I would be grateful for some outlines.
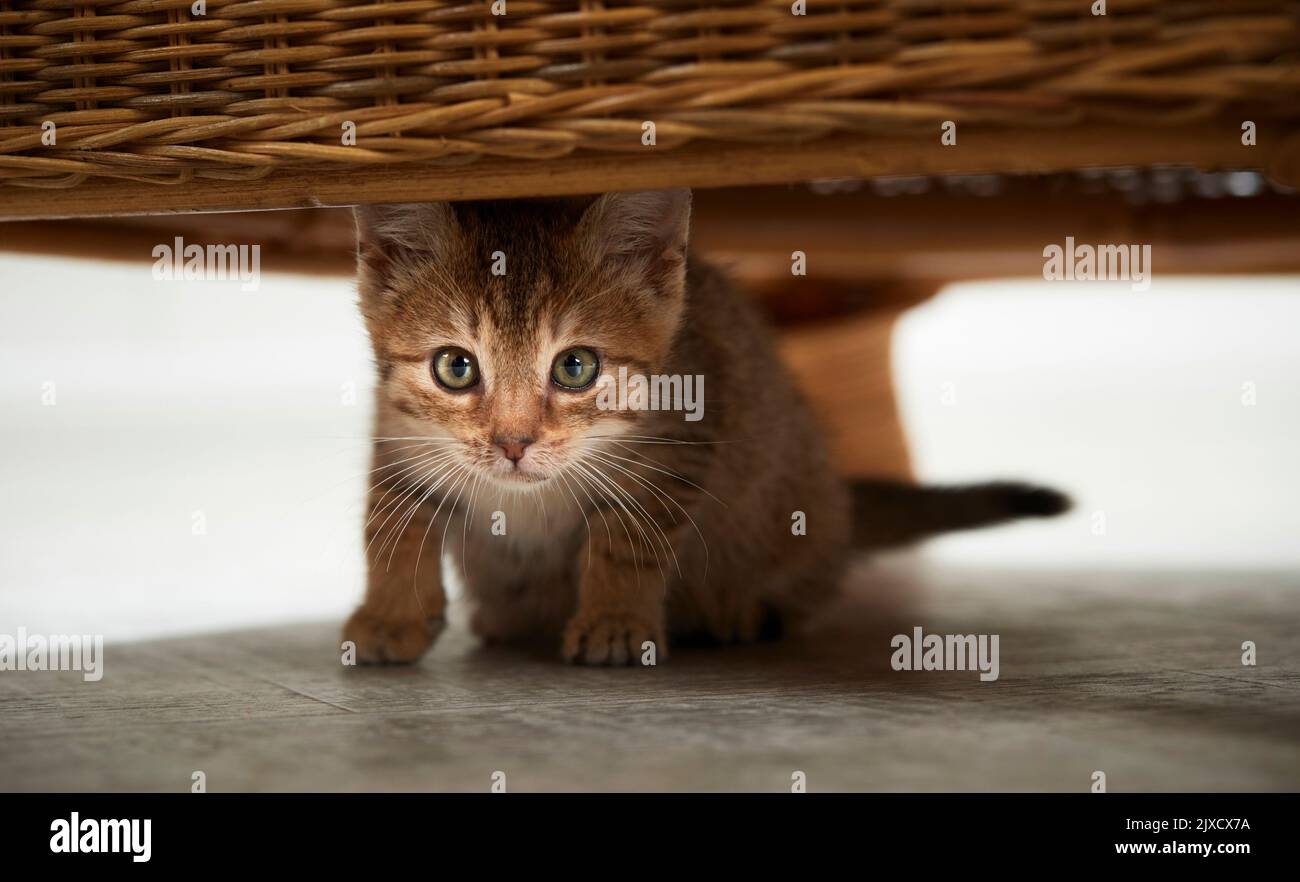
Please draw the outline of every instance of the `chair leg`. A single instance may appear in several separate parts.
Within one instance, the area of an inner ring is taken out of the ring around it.
[[[903,308],[892,304],[827,322],[782,328],[780,348],[825,433],[832,460],[844,475],[910,479],[913,475],[906,437],[898,410],[891,365],[891,342],[894,325]]]

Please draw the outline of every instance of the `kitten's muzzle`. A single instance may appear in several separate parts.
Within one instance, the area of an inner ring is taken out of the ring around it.
[[[495,437],[493,442],[497,448],[501,450],[503,456],[517,467],[519,462],[523,457],[529,445],[533,443],[534,439],[527,437]]]

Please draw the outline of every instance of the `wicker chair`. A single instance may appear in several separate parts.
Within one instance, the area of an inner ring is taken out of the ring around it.
[[[722,2],[549,0],[343,2],[339,0],[89,0],[0,0],[0,218],[301,206],[419,198],[534,195],[683,184],[698,186],[785,182],[827,177],[978,171],[1037,171],[1097,165],[1181,164],[1268,168],[1276,179],[1295,183],[1300,159],[1300,4],[1291,0],[1110,0],[1103,16],[1091,0],[726,0]],[[1246,121],[1254,123],[1255,145],[1242,144]]]

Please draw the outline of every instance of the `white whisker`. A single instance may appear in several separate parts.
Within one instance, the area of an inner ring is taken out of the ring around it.
[[[663,579],[663,572],[657,548],[652,545],[639,518],[624,502],[617,492],[621,488],[592,462],[583,464],[597,475],[602,483],[613,492],[609,494],[611,499],[619,505],[627,514],[638,531],[641,545],[648,552],[653,552],[656,564]],[[638,569],[641,565],[636,561]]]
[[[556,473],[556,477],[562,481],[567,491],[573,499],[575,506],[581,515],[584,521],[588,535],[587,550],[587,565],[586,570],[589,572],[592,560],[592,538],[590,522],[586,512],[574,493],[568,477],[563,470]]]
[[[708,543],[700,527],[688,510],[674,497],[644,477],[635,475],[612,461],[605,459],[606,464],[619,469],[639,480],[666,500],[676,506],[689,522],[700,540],[705,554],[705,578],[707,578],[709,563],[709,548]],[[588,448],[584,453],[598,457],[607,457],[612,455],[605,451]],[[638,462],[633,465],[643,465]]]
[[[691,486],[705,494],[712,499],[725,507],[727,504],[703,487],[676,473],[668,470],[636,461],[607,451],[603,451],[604,455],[613,457],[620,460],[631,463],[645,466]]]
[[[597,480],[590,471],[585,463],[576,461],[572,464],[580,473],[584,475],[587,482],[602,498],[609,502],[614,502],[609,493]],[[611,512],[615,514],[618,518],[627,538],[629,546],[634,553],[634,563],[639,564],[636,545],[628,528],[626,522],[617,508],[610,508]],[[611,536],[611,547],[613,542]]]
[[[680,564],[666,533],[635,496],[609,477],[610,482],[626,499],[632,503],[645,518],[652,530],[657,531],[657,537],[672,557],[675,569],[680,578],[682,574]],[[655,490],[656,489],[629,471],[614,463],[604,463],[613,467]],[[676,522],[670,509],[656,496],[652,496],[665,510],[674,524]],[[600,471],[598,467],[593,462],[592,467]]]

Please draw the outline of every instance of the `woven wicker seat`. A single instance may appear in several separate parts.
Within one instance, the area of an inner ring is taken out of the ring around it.
[[[203,181],[257,181],[281,172],[340,173],[417,163],[464,168],[471,176],[489,158],[542,167],[559,158],[617,154],[620,162],[695,146],[774,145],[786,150],[832,136],[871,140],[901,137],[936,145],[945,120],[969,132],[1043,132],[1095,125],[1130,126],[1135,133],[1220,120],[1224,145],[1235,144],[1242,118],[1292,131],[1300,108],[1300,3],[1278,0],[1226,3],[1114,0],[1103,17],[1082,0],[810,0],[802,16],[785,0],[741,0],[712,3],[505,0],[455,4],[418,0],[361,4],[327,0],[209,0],[200,16],[186,0],[4,1],[0,3],[0,210],[19,188],[75,189],[97,179],[139,182],[163,190]],[[654,144],[646,144],[646,122],[654,123]]]

